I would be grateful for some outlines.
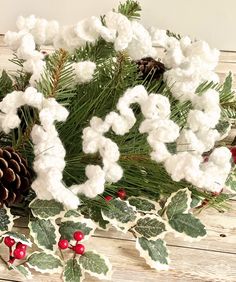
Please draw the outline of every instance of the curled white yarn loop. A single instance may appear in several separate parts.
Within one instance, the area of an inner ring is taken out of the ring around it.
[[[15,91],[6,95],[0,103],[0,109],[2,113],[0,115],[0,129],[6,133],[20,125],[20,120],[17,114],[17,109],[23,105],[27,105],[35,108],[39,110],[39,118],[42,125],[34,125],[31,134],[32,140],[34,144],[34,150],[35,158],[33,168],[37,175],[36,180],[31,184],[39,199],[55,199],[62,203],[69,208],[77,208],[80,202],[77,196],[63,185],[62,180],[62,175],[65,165],[64,157],[66,153],[54,125],[55,121],[65,121],[68,115],[68,111],[53,98],[49,98],[47,99],[33,87],[28,87],[25,92]]]
[[[140,85],[126,91],[117,103],[117,112],[111,111],[103,120],[97,117],[93,117],[90,122],[90,126],[83,130],[83,151],[88,154],[98,153],[102,156],[103,167],[96,165],[87,165],[86,170],[86,175],[88,179],[85,183],[71,186],[69,191],[62,182],[62,173],[65,166],[64,158],[66,153],[54,125],[55,121],[65,121],[68,114],[67,110],[57,103],[55,99],[46,99],[32,87],[27,88],[25,92],[14,92],[7,95],[0,104],[0,129],[7,133],[12,129],[19,126],[20,120],[17,114],[17,109],[23,105],[28,105],[38,109],[41,124],[34,126],[31,134],[34,145],[35,158],[34,167],[37,177],[32,186],[39,198],[44,199],[54,198],[70,208],[76,208],[80,201],[75,194],[82,193],[89,197],[94,197],[104,191],[105,182],[118,182],[124,173],[118,163],[120,155],[118,145],[104,135],[111,129],[118,135],[125,135],[137,121],[131,106],[134,102],[139,104],[144,117],[139,129],[140,133],[147,133],[147,141],[152,149],[151,159],[159,163],[163,163],[167,171],[175,181],[186,180],[196,186],[210,191],[219,192],[222,188],[230,170],[230,151],[223,147],[215,149],[209,158],[209,162],[203,162],[202,153],[211,150],[214,146],[215,142],[221,138],[220,134],[215,128],[220,118],[219,92],[212,90],[208,90],[200,96],[196,95],[196,89],[203,81],[208,80],[218,82],[218,77],[213,70],[218,62],[219,52],[215,49],[211,49],[207,43],[202,41],[192,42],[187,36],[178,40],[172,37],[167,36],[166,31],[152,29],[150,34],[139,22],[128,20],[125,16],[114,12],[109,12],[105,17],[106,27],[98,17],[91,17],[81,21],[75,25],[60,27],[56,21],[48,21],[31,16],[27,18],[20,17],[17,22],[18,32],[8,32],[5,37],[5,41],[12,49],[16,51],[19,58],[24,60],[23,68],[32,74],[30,81],[32,86],[40,79],[45,67],[43,56],[36,48],[36,44],[52,45],[57,48],[62,47],[69,51],[85,46],[86,42],[93,43],[100,37],[109,42],[114,42],[115,51],[126,51],[132,59],[139,59],[146,56],[155,56],[156,52],[152,47],[158,45],[164,47],[166,51],[163,61],[169,70],[165,72],[164,77],[175,98],[181,101],[191,101],[193,107],[188,114],[186,127],[181,132],[179,126],[170,119],[170,103],[168,98],[160,94],[148,94],[144,87]],[[87,61],[73,64],[76,83],[87,83],[92,79],[96,66],[93,62]],[[167,148],[167,143],[177,142],[177,154],[171,154]]]

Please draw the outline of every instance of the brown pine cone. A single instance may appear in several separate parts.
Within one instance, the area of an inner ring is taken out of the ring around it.
[[[30,187],[31,183],[31,174],[28,167],[26,160],[18,153],[11,147],[6,147],[4,148],[0,148],[0,203],[1,207],[4,204],[8,206],[14,204],[12,203],[20,202],[27,193]]]
[[[138,64],[138,69],[142,77],[142,79],[153,80],[159,80],[162,76],[165,71],[165,67],[164,64],[159,61],[157,61],[151,57],[147,57],[136,61],[137,66]]]

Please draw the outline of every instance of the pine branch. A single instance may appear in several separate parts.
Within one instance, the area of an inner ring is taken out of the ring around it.
[[[140,19],[140,14],[141,8],[140,4],[137,1],[129,0],[122,4],[120,3],[119,7],[118,8],[118,12],[124,15],[129,19]]]
[[[173,32],[169,30],[167,30],[166,33],[169,37],[173,37],[177,39],[178,40],[179,40],[183,37],[181,35]]]
[[[37,84],[37,89],[45,95],[45,97],[54,97],[58,100],[68,99],[69,98],[66,94],[71,91],[74,76],[72,70],[71,63],[69,60],[69,56],[68,52],[63,49],[60,49],[51,55],[49,55],[46,61],[46,66],[45,71],[40,80]]]

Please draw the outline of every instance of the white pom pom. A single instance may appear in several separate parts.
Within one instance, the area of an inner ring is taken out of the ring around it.
[[[72,66],[74,70],[75,76],[76,81],[79,83],[86,83],[92,80],[96,68],[96,64],[90,61],[82,61],[84,62],[74,63]]]

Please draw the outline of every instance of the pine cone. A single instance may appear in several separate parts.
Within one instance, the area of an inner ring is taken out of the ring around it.
[[[14,204],[12,203],[20,202],[27,193],[30,187],[31,183],[31,176],[26,160],[20,156],[20,154],[15,151],[12,147],[6,147],[4,148],[0,148],[0,205],[4,204],[8,206]]]
[[[138,69],[141,75],[142,75],[142,79],[155,80],[159,80],[165,71],[165,67],[164,64],[159,61],[157,61],[151,57],[146,57],[139,60],[137,60],[136,63],[138,65]]]

